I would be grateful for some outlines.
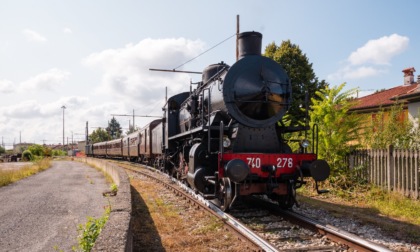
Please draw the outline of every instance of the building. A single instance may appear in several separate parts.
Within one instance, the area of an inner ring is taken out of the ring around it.
[[[35,144],[33,143],[19,143],[17,144],[13,144],[13,153],[17,154],[20,153],[20,154],[29,147]]]
[[[402,111],[399,117],[401,121],[409,119],[414,123],[418,123],[420,103],[420,76],[418,76],[417,81],[414,81],[414,73],[415,71],[414,66],[403,70],[404,75],[403,84],[389,89],[379,91],[373,94],[356,99],[356,104],[350,110],[350,112],[354,112],[358,114],[365,115],[365,118],[375,119],[377,114],[382,111],[385,113],[385,119],[386,117],[386,113],[391,109],[393,105],[398,104],[402,105]]]
[[[79,141],[77,144],[77,149],[81,151],[81,152],[85,152],[86,141]]]
[[[370,145],[371,140],[366,141],[364,133],[368,133],[370,129],[374,132],[378,132],[384,130],[383,126],[387,125],[392,114],[392,121],[399,123],[396,127],[400,127],[402,134],[408,125],[406,123],[408,119],[414,127],[418,127],[420,110],[420,75],[415,82],[414,77],[415,67],[411,67],[401,70],[404,74],[403,79],[403,84],[389,89],[385,89],[363,97],[355,99],[355,105],[348,112],[353,112],[361,117],[361,126],[358,135],[360,136],[359,141],[365,142],[364,144]],[[374,139],[383,143],[387,139],[378,138]],[[396,130],[392,132],[399,134]],[[387,128],[388,130],[392,130],[391,128]]]

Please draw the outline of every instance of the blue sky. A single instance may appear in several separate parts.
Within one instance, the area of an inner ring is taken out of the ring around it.
[[[15,1],[1,0],[0,8],[0,136],[5,144],[18,143],[20,131],[23,142],[57,144],[62,142],[62,111],[61,106],[65,105],[65,136],[78,140],[83,138],[85,124],[88,120],[91,127],[106,127],[111,114],[130,114],[134,110],[137,115],[161,115],[161,107],[164,101],[164,90],[167,85],[169,95],[188,90],[190,81],[200,81],[199,75],[152,72],[148,68],[175,68],[236,33],[236,15],[240,15],[240,31],[260,31],[263,35],[263,47],[272,42],[278,44],[289,39],[300,47],[309,59],[318,78],[334,85],[346,82],[346,88],[359,88],[367,91],[393,87],[403,84],[403,69],[409,67],[420,68],[420,35],[418,31],[420,2],[413,0],[400,1],[382,0],[341,0],[253,1],[249,0],[175,1],[110,0],[92,1],[19,0]],[[202,71],[207,65],[223,61],[233,65],[235,58],[235,40],[231,38],[216,48],[180,68],[180,70]],[[128,128],[130,117],[116,117],[123,128]],[[143,126],[151,118],[136,118],[136,126]]]

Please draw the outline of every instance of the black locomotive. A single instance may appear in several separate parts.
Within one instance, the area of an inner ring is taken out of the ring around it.
[[[93,156],[109,156],[125,158],[148,163],[186,182],[191,187],[206,198],[215,200],[222,210],[228,210],[239,196],[259,194],[264,195],[279,202],[282,207],[289,208],[295,204],[295,190],[303,184],[303,177],[313,177],[316,182],[325,180],[329,176],[330,168],[325,161],[317,159],[317,153],[308,153],[308,139],[302,139],[300,150],[295,154],[282,136],[287,132],[298,131],[308,131],[310,127],[286,127],[279,123],[287,111],[291,102],[291,85],[287,73],[278,63],[261,55],[261,47],[262,35],[257,32],[246,32],[238,35],[240,59],[231,66],[221,63],[208,66],[203,72],[202,79],[193,91],[178,94],[169,98],[164,107],[163,119],[155,120],[141,130],[122,139],[87,146],[87,154]],[[317,137],[313,137],[312,150],[315,149]],[[312,135],[318,134],[315,128]]]

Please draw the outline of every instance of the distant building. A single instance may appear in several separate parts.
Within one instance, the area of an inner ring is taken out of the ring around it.
[[[85,151],[86,141],[79,141],[77,144],[77,149],[81,151],[82,152],[84,152]]]
[[[17,143],[19,144],[14,144],[13,147],[13,153],[21,153],[29,147],[35,144],[33,143]]]

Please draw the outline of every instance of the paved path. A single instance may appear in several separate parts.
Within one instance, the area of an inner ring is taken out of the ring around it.
[[[104,212],[104,206],[108,205],[108,201],[102,197],[102,192],[109,189],[102,173],[82,163],[67,161],[57,161],[52,163],[52,167],[45,171],[7,186],[0,188],[0,251],[72,251],[72,246],[77,246],[77,224],[85,224],[88,216],[99,218]]]

